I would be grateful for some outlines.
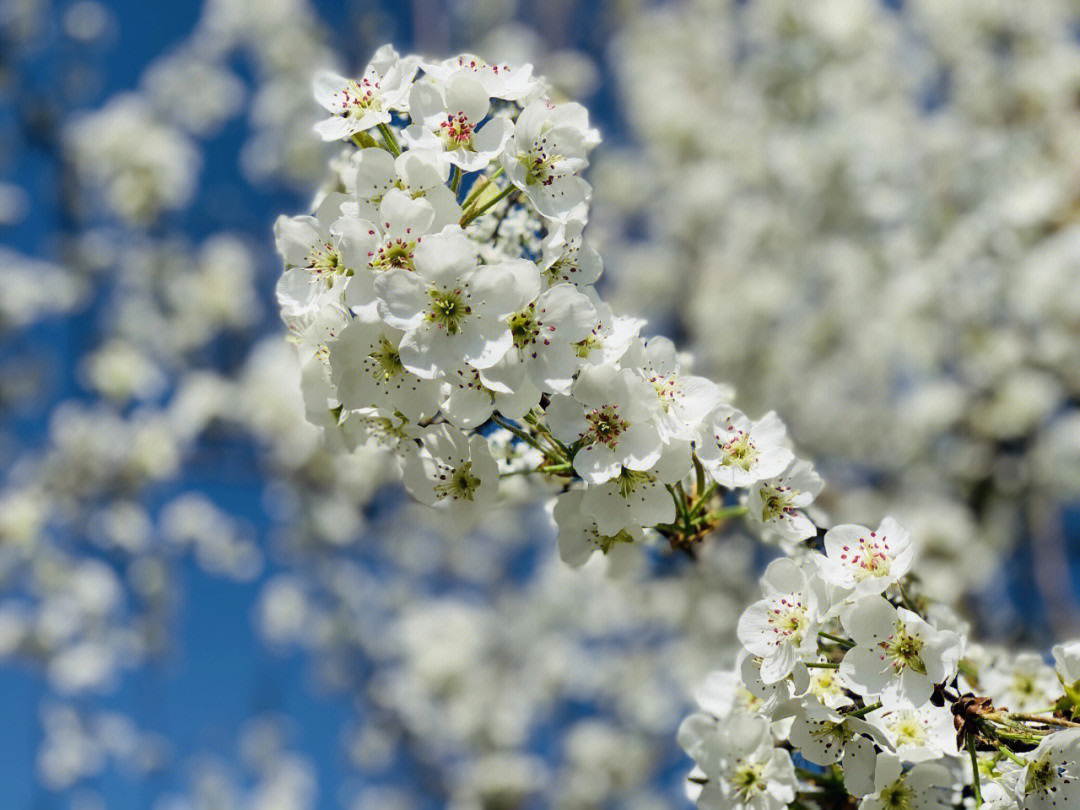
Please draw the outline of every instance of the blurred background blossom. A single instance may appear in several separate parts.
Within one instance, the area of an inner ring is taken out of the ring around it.
[[[775,407],[829,482],[824,506],[833,522],[894,512],[914,531],[929,587],[994,639],[1036,645],[1075,632],[1080,478],[1080,9],[1067,0],[1008,3],[854,0],[613,2],[211,0],[170,4],[0,0],[0,689],[8,709],[0,739],[0,785],[9,807],[288,810],[339,808],[683,807],[684,760],[673,739],[694,682],[734,656],[733,623],[763,562],[762,550],[733,531],[707,540],[696,560],[633,546],[575,573],[558,561],[547,514],[525,498],[511,498],[469,537],[448,537],[434,516],[401,496],[385,458],[331,446],[306,422],[293,359],[270,296],[280,268],[269,237],[274,215],[306,208],[327,160],[308,86],[316,68],[358,69],[380,42],[441,57],[460,49],[535,66],[566,94],[587,102],[605,137],[590,175],[596,188],[591,233],[605,257],[604,295],[696,353],[699,370],[733,383],[753,415]]]

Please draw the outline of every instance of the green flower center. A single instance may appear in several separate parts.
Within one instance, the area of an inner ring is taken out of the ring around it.
[[[509,326],[514,344],[518,349],[524,349],[535,341],[540,334],[540,329],[535,319],[535,304],[530,304],[527,308],[511,316],[509,320]]]
[[[381,99],[378,90],[379,84],[364,77],[360,82],[353,80],[348,81],[345,88],[341,91],[342,103],[342,114],[351,118],[360,118],[368,111],[381,109]]]
[[[911,810],[915,791],[905,783],[902,777],[891,785],[883,789],[880,794],[880,806],[889,810]]]
[[[549,155],[538,140],[530,152],[518,152],[517,159],[520,165],[524,168],[526,176],[526,185],[551,185],[555,177],[552,167],[558,161],[562,159],[561,155]]]
[[[923,640],[908,633],[903,623],[898,621],[894,630],[894,634],[879,644],[885,651],[888,657],[892,659],[892,664],[897,673],[905,668],[909,668],[917,672],[925,674],[926,670],[925,665],[921,657],[921,651],[924,645]]]
[[[373,377],[378,381],[388,382],[399,375],[405,373],[405,368],[401,362],[399,353],[397,348],[383,337],[373,352],[369,353],[368,358],[372,361],[369,367]]]
[[[765,763],[746,763],[739,767],[735,772],[732,778],[732,784],[736,793],[742,798],[747,799],[764,790],[766,782],[763,774]]]
[[[417,244],[417,240],[408,240],[396,236],[380,246],[372,257],[370,263],[372,267],[379,269],[399,268],[414,271],[413,254]]]
[[[623,467],[619,475],[616,480],[621,497],[625,499],[630,497],[635,491],[639,487],[647,484],[653,480],[647,473],[636,471]]]
[[[629,424],[626,420],[621,418],[617,412],[617,405],[607,405],[594,409],[584,416],[589,424],[587,436],[593,442],[604,444],[614,449],[622,433],[628,428]]]
[[[466,301],[461,289],[455,289],[450,291],[430,290],[431,306],[428,315],[428,320],[434,322],[440,330],[444,330],[449,336],[458,334],[465,319],[472,312]]]
[[[454,469],[448,474],[440,475],[441,482],[435,486],[435,492],[439,500],[447,498],[454,500],[462,499],[472,501],[475,493],[481,483],[480,479],[472,474],[471,462],[465,462],[460,466]]]
[[[475,127],[462,112],[447,115],[447,119],[440,124],[440,136],[448,150],[471,147]]]

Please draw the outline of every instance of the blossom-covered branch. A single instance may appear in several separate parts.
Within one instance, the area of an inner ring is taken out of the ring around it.
[[[443,511],[449,525],[467,530],[497,496],[503,478],[528,475],[551,497],[561,555],[571,565],[654,531],[685,550],[732,517],[745,515],[790,555],[772,562],[763,577],[764,598],[749,607],[738,624],[744,651],[736,673],[718,674],[698,698],[704,710],[684,722],[679,739],[699,765],[689,778],[701,806],[735,808],[836,807],[908,808],[964,806],[1042,807],[1071,796],[1080,768],[1080,728],[1073,723],[1078,674],[1068,668],[1071,647],[1058,650],[1062,690],[1046,689],[1049,706],[1007,711],[988,685],[1006,668],[972,643],[953,615],[920,599],[909,573],[914,550],[904,529],[888,518],[875,530],[848,524],[821,531],[805,511],[823,485],[809,463],[796,458],[774,412],[754,421],[731,405],[731,389],[692,374],[670,340],[641,337],[642,321],[613,313],[594,288],[602,263],[583,237],[592,189],[580,175],[599,137],[580,104],[556,101],[528,66],[490,65],[470,55],[434,63],[383,47],[358,80],[323,73],[315,81],[316,99],[332,114],[316,128],[325,140],[343,142],[313,216],[279,218],[275,236],[288,266],[277,288],[282,314],[301,353],[308,417],[349,446],[378,445],[391,451],[400,463],[404,485],[418,501]]]

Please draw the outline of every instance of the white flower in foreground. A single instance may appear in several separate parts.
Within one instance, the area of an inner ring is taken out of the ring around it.
[[[458,56],[434,63],[422,62],[424,72],[435,79],[444,83],[448,83],[458,76],[468,77],[480,83],[488,96],[509,101],[522,101],[542,90],[543,82],[532,75],[533,66],[527,63],[519,65],[491,64],[472,54],[462,54]]]
[[[804,758],[813,763],[823,767],[840,762],[845,773],[870,772],[875,758],[874,740],[886,745],[883,735],[863,719],[856,717],[848,717],[811,699],[803,702],[793,719],[789,734],[790,742]],[[861,793],[873,792],[872,783],[866,782]],[[849,789],[858,796],[857,785],[849,785]]]
[[[1052,648],[1056,671],[1064,683],[1070,686],[1080,680],[1080,640],[1076,640],[1056,645]]]
[[[444,84],[425,79],[413,85],[410,94],[410,116],[413,123],[403,131],[403,136],[410,149],[425,148],[441,151],[444,160],[466,172],[475,172],[484,168],[502,152],[513,130],[513,124],[504,115],[496,115],[485,123],[490,107],[489,96],[479,82],[459,74]]]
[[[679,439],[692,440],[698,427],[720,397],[720,388],[707,379],[683,372],[674,344],[668,338],[656,337],[646,341],[634,340],[621,364],[634,368],[654,389],[658,405],[654,420],[664,441]]]
[[[316,130],[323,139],[329,141],[347,139],[356,134],[391,121],[390,110],[408,110],[408,95],[420,61],[413,57],[402,59],[390,45],[383,45],[376,53],[359,80],[350,79],[329,71],[317,73],[313,83],[314,99],[334,116],[317,123]]]
[[[342,212],[374,221],[379,221],[379,208],[384,196],[393,189],[398,189],[414,199],[423,199],[431,205],[435,215],[429,229],[435,233],[448,225],[460,220],[462,213],[454,194],[445,184],[449,175],[449,167],[438,150],[410,149],[395,158],[387,150],[377,147],[370,147],[354,152],[351,165],[354,170],[343,173],[346,189],[353,196],[343,204]]]
[[[1019,798],[1023,810],[1063,810],[1067,808],[1080,807],[1080,730],[1071,728],[1045,736],[1034,751],[1026,755],[1029,764],[1016,773],[1015,791]]]
[[[856,646],[847,651],[840,667],[841,675],[853,690],[867,700],[878,699],[887,707],[921,707],[929,701],[935,684],[943,683],[954,675],[961,652],[960,639],[954,632],[937,630],[912,611],[894,607],[879,595],[869,595],[849,604],[840,615],[841,622]]]
[[[822,615],[828,607],[824,590],[819,579],[811,577],[790,559],[781,557],[769,564],[760,582],[766,597],[751,605],[739,619],[737,633],[739,640],[748,651],[762,659],[761,676],[764,683],[771,683],[786,677],[800,660],[810,660],[816,653],[818,628]]]
[[[402,363],[397,345],[402,333],[381,323],[368,323],[354,319],[328,348],[331,379],[336,389],[339,402],[347,410],[375,407],[392,412],[400,412],[415,421],[434,415],[439,406],[439,385],[436,381],[422,379],[407,370]]]
[[[339,427],[344,444],[352,451],[360,447],[381,448],[398,457],[405,457],[415,452],[417,440],[421,437],[422,429],[402,414],[384,410],[365,409],[357,411],[343,411],[340,416]]]
[[[824,538],[826,556],[815,557],[820,574],[827,583],[845,589],[853,589],[856,596],[880,593],[897,581],[909,570],[915,552],[909,534],[892,518],[886,517],[876,531],[854,524],[839,525],[829,530]]]
[[[594,288],[586,286],[583,290],[593,303],[599,317],[599,322],[589,335],[575,344],[575,349],[586,365],[602,365],[616,363],[622,358],[640,333],[645,321],[635,318],[614,315],[611,310],[599,297]]]
[[[746,487],[759,481],[777,476],[787,468],[794,456],[785,443],[786,429],[775,412],[770,412],[755,422],[733,407],[720,404],[703,422],[695,438],[695,447],[699,458],[712,479],[722,486],[730,489]]]
[[[683,477],[689,471],[690,461],[688,448],[671,445],[663,448],[659,459],[649,471],[640,472],[625,466],[615,477],[601,484],[587,486],[582,502],[582,510],[595,519],[602,534],[612,535],[624,529],[629,531],[674,522],[676,514],[675,504],[665,486]]]
[[[475,245],[454,225],[437,234],[426,237],[413,254],[414,271],[396,267],[379,276],[374,282],[379,314],[388,324],[405,332],[399,345],[400,361],[409,370],[425,379],[439,378],[464,363],[480,369],[494,365],[513,345],[506,319],[523,306],[521,278],[536,270],[530,262],[522,261],[477,267]]]
[[[684,723],[679,732],[679,742],[696,761],[708,780],[697,800],[698,808],[741,810],[783,810],[795,799],[796,777],[790,756],[786,750],[774,747],[767,722],[760,716],[738,712],[719,725],[696,719]]]
[[[452,426],[441,424],[427,427],[422,434],[422,448],[405,456],[403,468],[403,483],[410,493],[421,503],[451,510],[455,520],[461,520],[466,526],[494,501],[498,489],[499,475],[498,468],[485,439],[478,435],[468,436]]]
[[[810,670],[798,661],[789,675],[777,681],[767,682],[762,678],[763,659],[756,656],[744,649],[740,653],[737,666],[744,687],[754,700],[753,709],[764,716],[774,719],[791,715],[797,710],[796,695],[803,695],[807,691],[810,678]]]
[[[746,500],[749,518],[787,541],[801,541],[817,533],[814,525],[801,509],[809,505],[821,490],[822,481],[808,462],[796,460],[786,471],[777,477],[759,482],[750,489]]]
[[[651,386],[629,369],[619,369],[609,365],[583,368],[573,387],[573,396],[557,395],[552,397],[548,410],[548,423],[553,435],[562,442],[582,444],[573,459],[574,470],[590,484],[601,484],[619,475],[624,468],[640,472],[649,470],[660,457],[663,445],[658,431],[652,420],[656,407],[656,398]]]
[[[576,174],[586,167],[591,131],[588,126],[587,112],[577,103],[553,105],[546,101],[537,101],[528,105],[518,117],[513,135],[499,159],[510,181],[524,192],[542,216],[564,223],[570,220],[584,222],[587,215],[587,201],[590,190],[588,184]]]
[[[277,249],[291,269],[306,271],[331,285],[335,276],[342,276],[353,270],[366,267],[368,259],[369,228],[367,223],[357,218],[340,216],[338,209],[344,198],[341,194],[331,194],[325,198],[315,216],[303,216],[295,217],[279,216],[274,225],[274,234]]]
[[[568,394],[575,374],[583,363],[575,344],[589,336],[598,324],[598,316],[591,300],[571,284],[559,284],[546,290],[520,310],[511,315],[508,322],[514,346],[512,354],[523,367],[534,385],[543,392]],[[538,274],[535,278],[537,291],[541,288]],[[527,301],[532,295],[522,295]]]
[[[883,730],[890,746],[903,761],[913,763],[940,759],[944,756],[958,756],[956,733],[951,711],[947,708],[928,704],[919,708],[882,709],[870,714],[866,719]]]
[[[875,792],[863,798],[859,805],[859,810],[944,810],[951,807],[951,789],[953,781],[946,769],[938,764],[919,764],[909,771],[903,772],[900,760],[892,754],[882,752],[877,759],[874,777]]]
[[[580,567],[597,551],[607,554],[617,543],[631,543],[641,538],[641,531],[635,527],[621,530],[612,536],[601,534],[594,518],[582,513],[581,503],[585,493],[580,488],[562,493],[556,498],[553,510],[553,517],[558,528],[558,548],[561,559],[572,567]]]
[[[809,674],[810,679],[808,694],[827,707],[835,709],[851,706],[853,702],[837,670],[826,668],[812,668]]]
[[[598,252],[584,240],[581,223],[571,222],[565,225],[551,229],[542,242],[542,253],[540,268],[544,279],[549,286],[565,282],[581,286],[593,285],[600,277],[603,267],[602,260]]]

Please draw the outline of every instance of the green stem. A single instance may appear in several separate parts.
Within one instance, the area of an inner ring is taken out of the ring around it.
[[[496,196],[481,206],[473,205],[463,216],[459,223],[460,227],[464,227],[473,221],[517,189],[513,184],[508,184],[505,188],[500,191]]]
[[[973,772],[973,790],[976,808],[982,807],[983,801],[981,791],[979,768],[977,758],[974,735],[968,733],[967,738],[967,746],[971,761]]]
[[[1011,760],[1022,767],[1026,767],[1029,763],[1025,760],[1018,756],[1002,743],[996,740],[995,742],[996,747]]]
[[[460,167],[454,165],[451,170],[449,185],[450,189],[454,192],[455,196],[459,192],[462,177],[462,173]]]
[[[909,610],[921,616],[920,612],[907,595],[901,582],[896,582],[902,604]]]
[[[719,487],[714,483],[705,486],[704,490],[699,490],[699,495],[690,510],[690,514],[691,518],[696,517],[704,508],[709,500]]]
[[[747,513],[748,507],[744,505],[733,505],[716,510],[705,515],[703,519],[709,523],[714,523],[731,517],[735,517],[743,515]]]
[[[682,530],[685,534],[687,523],[687,517],[685,497],[681,497],[675,487],[669,484],[664,484],[667,490],[673,499],[677,514],[677,519],[682,525]]]
[[[694,532],[694,528],[690,519],[688,500],[681,482],[676,482],[675,488],[678,498],[681,503],[681,513],[683,518],[684,530],[685,534],[690,537]]]
[[[851,641],[819,630],[818,635],[821,637],[834,642],[848,649],[852,648],[854,645]]]
[[[555,474],[572,470],[572,464],[568,461],[563,463],[549,465],[541,467],[539,471],[550,474]]]
[[[481,177],[476,180],[472,188],[462,204],[462,209],[467,210],[470,206],[476,202],[482,192],[490,183],[503,174],[504,170],[501,166],[488,178]]]
[[[804,665],[810,668],[829,669],[838,670],[840,665],[838,663],[824,662],[808,662]]]
[[[1057,726],[1065,728],[1073,728],[1080,727],[1080,724],[1053,717],[1039,717],[1037,713],[1010,713],[1004,716],[1010,720],[1025,722],[1030,722],[1053,726]]]
[[[569,450],[565,444],[553,436],[549,428],[541,421],[531,413],[525,415],[525,421],[532,425],[543,437],[551,443],[554,449],[569,461],[571,458]]]
[[[528,475],[540,473],[550,475],[559,475],[568,472],[572,470],[572,466],[569,462],[543,466],[536,468],[530,468],[521,470],[517,470],[501,473],[502,478],[519,475]]]
[[[547,451],[530,435],[511,423],[505,420],[494,412],[491,416],[491,420],[534,448],[547,456]]]
[[[844,715],[846,717],[852,717],[861,718],[876,710],[881,708],[883,704],[879,701],[868,705]]]
[[[385,142],[386,148],[396,157],[401,154],[401,149],[395,136],[391,128],[386,123],[379,123],[378,128]]]

